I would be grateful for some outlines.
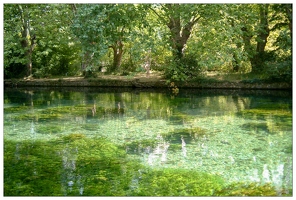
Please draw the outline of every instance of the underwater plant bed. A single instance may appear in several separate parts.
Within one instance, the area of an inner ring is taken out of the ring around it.
[[[15,96],[23,91],[6,89],[4,95],[5,102],[4,117],[4,196],[11,196],[292,196],[292,154],[293,150],[292,129],[292,100],[289,92],[280,94],[272,90],[265,94],[239,91],[202,91],[198,90],[182,91],[172,98],[172,94],[165,91],[142,90],[80,91],[36,90],[30,93],[24,92],[29,98],[21,98],[17,102]],[[22,105],[30,105],[28,109]]]

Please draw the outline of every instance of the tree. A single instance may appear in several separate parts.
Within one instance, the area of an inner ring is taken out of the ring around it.
[[[24,76],[27,74],[27,70],[25,64],[26,60],[24,58],[24,53],[23,53],[20,41],[20,28],[16,25],[20,22],[19,18],[18,6],[13,4],[5,4],[4,7],[4,73],[5,78],[7,77],[11,78],[12,77],[19,77]],[[19,76],[14,76],[17,75]]]
[[[203,48],[201,44],[206,43],[205,41],[208,41],[208,38],[201,37],[201,35],[207,35],[204,33],[214,34],[216,26],[220,29],[221,25],[215,22],[222,18],[222,14],[221,10],[226,6],[221,4],[154,4],[149,8],[159,20],[159,24],[165,25],[168,37],[166,37],[167,41],[170,45],[173,57],[173,59],[168,61],[165,73],[167,77],[177,80],[185,80],[190,77],[193,78],[199,75],[201,71],[201,67],[200,63],[205,61],[198,59],[197,54],[203,51],[203,49],[197,49],[196,46]],[[202,40],[199,45],[188,45],[188,41],[191,41],[190,44],[196,44],[192,37]]]
[[[52,74],[66,74],[70,68],[77,65],[76,53],[80,51],[76,47],[77,45],[73,39],[69,26],[71,22],[71,18],[69,6],[66,4],[5,4],[4,9],[4,39],[5,73],[6,77],[30,76],[33,75],[39,77]]]
[[[31,26],[30,20],[30,16],[29,5],[23,5],[23,7],[20,3],[18,6],[20,15],[21,17],[21,22],[22,26],[21,33],[21,47],[22,45],[24,52],[25,50],[25,54],[27,61],[26,65],[27,67],[27,76],[31,76],[32,74],[32,54],[34,49],[36,45],[36,35],[32,29]]]
[[[270,32],[268,20],[268,16],[269,4],[260,4],[258,5],[259,9],[259,17],[257,29],[256,38],[257,45],[256,46],[256,54],[250,59],[252,67],[252,72],[255,73],[262,72],[264,59],[265,49]]]
[[[113,63],[109,70],[111,72],[118,70],[121,65],[122,58],[124,51],[124,44],[131,31],[143,18],[143,12],[139,12],[138,6],[133,4],[83,4],[81,5],[77,5],[77,11],[72,28],[75,34],[81,42],[84,54],[87,59],[83,70],[85,70],[87,66],[94,64],[94,58],[100,58],[107,52],[110,47],[113,51]]]
[[[42,20],[38,26],[36,24],[35,28],[38,35],[37,45],[33,57],[33,61],[35,68],[34,76],[41,77],[53,75],[74,75],[79,69],[81,63],[81,59],[79,58],[80,48],[80,43],[76,41],[74,36],[70,28],[72,21],[73,16],[71,6],[67,4],[46,4],[42,9]]]
[[[174,58],[182,58],[187,40],[190,36],[192,28],[198,21],[201,17],[197,11],[195,5],[181,4],[161,4],[159,5],[153,5],[149,7],[156,15],[161,23],[165,24],[168,28],[170,32],[170,44],[173,51]]]
[[[4,18],[5,16],[4,31],[5,36],[4,43],[4,49],[8,50],[14,50],[16,54],[24,59],[15,60],[14,56],[17,56],[12,54],[12,58],[6,51],[6,59],[8,59],[6,64],[18,63],[26,65],[26,75],[28,76],[32,75],[32,54],[34,49],[36,45],[36,35],[32,27],[31,15],[31,11],[34,5],[22,4],[17,4],[19,5],[13,4],[11,5],[7,3],[4,7]],[[17,50],[12,46],[20,44],[20,49],[22,50]],[[11,32],[15,37],[16,38],[8,37]],[[10,67],[6,65],[5,67],[7,68]],[[8,21],[11,23],[10,25]],[[13,30],[15,33],[13,34]]]

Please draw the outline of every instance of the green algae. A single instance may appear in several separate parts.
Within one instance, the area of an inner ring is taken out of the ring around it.
[[[47,108],[41,111],[42,114],[51,114],[53,113],[63,115],[67,114],[76,115],[80,115],[78,116],[84,115],[91,111],[91,106],[83,105],[77,105],[75,106],[67,106],[53,107]]]

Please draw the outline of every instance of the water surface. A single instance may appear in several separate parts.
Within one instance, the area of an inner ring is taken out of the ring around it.
[[[283,192],[290,193],[292,186],[292,98],[290,91],[212,90],[191,90],[181,89],[178,95],[174,95],[168,90],[129,89],[59,88],[30,88],[25,89],[4,89],[4,194],[9,195],[42,195],[51,196],[70,195],[107,196],[111,195],[120,196],[145,194],[140,183],[143,175],[151,170],[188,170],[202,172],[219,177],[227,184],[235,182],[264,184],[269,183],[274,186],[280,196]],[[40,179],[43,185],[36,186]],[[179,194],[188,195],[181,190]],[[103,194],[96,191],[103,190]]]

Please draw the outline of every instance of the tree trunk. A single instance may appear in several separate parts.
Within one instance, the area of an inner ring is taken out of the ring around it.
[[[116,71],[120,68],[123,54],[123,43],[121,41],[117,41],[116,44],[112,45],[111,47],[113,50],[113,64],[111,70],[110,68],[110,72],[112,72]]]
[[[270,31],[268,25],[268,4],[262,4],[264,5],[260,5],[260,18],[259,22],[261,30],[257,36],[257,45],[255,57],[251,58],[252,72],[256,73],[258,72],[262,72],[263,69],[264,59],[265,48],[267,43],[267,39],[269,35]]]
[[[83,55],[82,61],[81,64],[81,70],[84,77],[91,77],[93,76],[93,72],[92,70],[88,70],[87,67],[89,67],[92,63],[92,59],[94,55],[94,53],[89,51],[86,51]]]
[[[167,25],[170,30],[171,36],[171,46],[174,52],[173,51],[174,58],[176,58],[180,59],[183,57],[186,44],[191,34],[191,31],[194,25],[198,20],[199,18],[193,20],[189,22],[183,27],[182,28],[181,21],[181,13],[177,12],[176,13],[172,12],[175,14],[171,15],[170,16],[169,23],[168,21]],[[174,7],[178,7],[181,5],[177,4],[168,4],[166,5],[169,10],[178,10],[178,8],[174,8]]]
[[[24,54],[26,58],[27,76],[31,76],[32,74],[32,55],[34,48],[36,44],[35,41],[36,37],[35,35],[31,35],[30,26],[30,22],[28,14],[22,7],[23,6],[19,5],[19,11],[21,14],[22,27],[21,38],[21,45],[24,50],[25,53]]]
[[[169,28],[170,32],[170,44],[173,50],[173,57],[176,59],[181,59],[183,56],[187,41],[189,39],[193,27],[201,17],[196,15],[193,15],[186,25],[182,26],[182,25],[181,21],[185,19],[181,17],[183,13],[184,13],[188,14],[184,10],[180,9],[182,5],[180,4],[166,4],[162,6],[166,16],[164,18],[164,15],[157,13],[159,12],[152,8],[150,8],[167,27]]]
[[[290,30],[290,35],[292,41],[292,14],[293,16],[292,11],[292,4],[286,4],[285,7],[286,14],[289,21],[288,25]]]
[[[232,64],[234,73],[235,72],[239,72],[240,69],[239,60],[237,57],[237,55],[234,51],[233,55],[233,59]]]

